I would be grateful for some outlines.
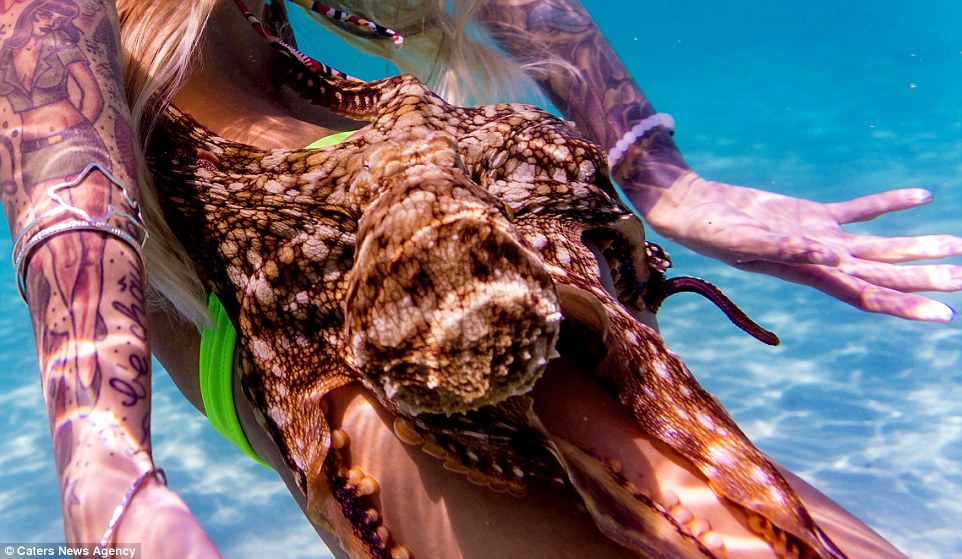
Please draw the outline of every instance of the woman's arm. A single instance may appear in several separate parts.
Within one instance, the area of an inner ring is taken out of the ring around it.
[[[145,309],[145,271],[139,247],[142,231],[136,204],[137,187],[132,138],[123,135],[129,115],[122,96],[104,94],[108,89],[121,92],[120,76],[106,69],[119,68],[118,42],[102,35],[104,28],[116,32],[117,18],[113,3],[96,0],[33,0],[0,7],[0,28],[37,34],[38,13],[44,10],[64,16],[56,25],[77,28],[80,40],[53,47],[82,47],[90,63],[72,62],[73,71],[81,64],[86,72],[71,71],[84,99],[99,100],[102,110],[87,110],[73,127],[58,130],[66,100],[30,87],[43,68],[18,63],[18,43],[8,36],[0,47],[2,60],[14,61],[20,83],[7,84],[0,96],[0,110],[10,125],[1,130],[10,165],[3,165],[2,200],[15,242],[15,257],[34,328],[44,393],[59,476],[66,537],[70,543],[139,543],[144,557],[212,557],[218,554],[183,502],[164,486],[152,460],[150,441],[150,357]],[[67,73],[57,85],[46,75],[43,86],[67,94]],[[53,33],[46,40],[65,42],[67,36]]]
[[[962,239],[948,235],[896,238],[850,235],[840,225],[869,220],[889,212],[917,207],[931,201],[931,194],[921,189],[894,190],[839,203],[823,204],[743,187],[704,180],[690,170],[664,126],[656,126],[633,142],[626,142],[624,154],[613,164],[612,175],[655,231],[692,249],[744,270],[760,272],[814,287],[864,310],[919,320],[950,321],[954,314],[945,304],[911,293],[917,291],[956,291],[962,289],[962,267],[945,265],[895,266],[899,263],[962,254]],[[526,63],[535,79],[565,116],[575,121],[586,135],[611,151],[632,128],[656,113],[579,0],[485,0],[479,13],[486,26],[507,52]]]
[[[554,105],[568,118],[574,121],[582,132],[609,150],[634,126],[656,112],[585,8],[576,0],[485,0],[479,13],[484,25],[503,48],[523,63]],[[632,192],[651,187],[667,188],[690,169],[666,129],[658,127],[627,151],[617,167],[616,177],[634,203],[636,196]]]

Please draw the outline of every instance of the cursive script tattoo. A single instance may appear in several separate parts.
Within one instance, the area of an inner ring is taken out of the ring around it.
[[[122,300],[117,300],[112,303],[113,308],[130,320],[129,331],[132,336],[143,342],[147,342],[147,317],[145,291],[144,292],[145,279],[142,268],[136,266],[134,262],[130,262],[131,268],[129,275],[124,276],[117,282],[120,294],[128,295]]]
[[[129,360],[130,370],[135,374],[133,379],[128,378],[114,377],[109,380],[109,386],[125,397],[120,403],[127,408],[135,405],[142,400],[146,400],[149,396],[149,388],[143,384],[143,381],[149,381],[150,367],[150,362],[139,355],[134,354],[129,356]]]

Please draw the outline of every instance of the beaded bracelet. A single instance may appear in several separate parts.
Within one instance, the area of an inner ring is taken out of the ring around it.
[[[669,133],[674,133],[674,121],[670,114],[664,113],[655,113],[646,118],[626,132],[622,138],[608,151],[609,168],[614,169],[618,164],[631,145],[655,128],[661,126],[667,129]]]

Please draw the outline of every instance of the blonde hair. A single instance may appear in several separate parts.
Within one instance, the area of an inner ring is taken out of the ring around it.
[[[518,64],[503,55],[474,23],[473,19],[483,0],[397,0],[393,2],[381,0],[340,0],[337,7],[349,13],[360,15],[396,31],[405,38],[404,47],[396,50],[388,40],[372,40],[369,34],[352,26],[335,22],[306,10],[311,17],[353,46],[392,61],[404,72],[416,75],[438,94],[450,102],[459,105],[485,104],[529,98],[538,90]]]
[[[201,325],[209,323],[204,287],[192,262],[166,222],[154,184],[143,158],[143,149],[159,114],[159,108],[168,104],[189,75],[190,65],[213,7],[220,0],[193,0],[188,2],[117,0],[121,31],[124,82],[131,114],[131,127],[139,139],[138,170],[143,214],[150,235],[145,248],[151,297],[149,302],[152,307],[170,308],[194,324]]]
[[[415,74],[449,101],[462,104],[514,99],[525,90],[533,91],[520,68],[481,38],[469,23],[481,0],[450,1],[446,0],[341,0],[336,7],[393,28],[406,37],[404,48],[397,52],[388,41],[376,41],[312,13],[312,17],[356,47],[394,61],[402,71]],[[132,115],[131,124],[144,148],[160,112],[189,77],[203,33],[212,12],[222,0],[193,0],[186,2],[131,0],[117,0],[117,7],[120,19],[125,87]],[[146,249],[152,305],[170,308],[197,325],[209,322],[204,287],[193,264],[164,219],[156,189],[141,155],[139,159],[142,205],[150,236]]]

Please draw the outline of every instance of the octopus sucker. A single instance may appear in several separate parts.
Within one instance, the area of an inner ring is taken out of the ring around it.
[[[394,541],[373,501],[389,489],[350,458],[363,450],[331,417],[324,396],[346,385],[360,386],[394,416],[393,431],[399,439],[441,459],[438,464],[494,490],[522,496],[532,487],[549,488],[585,508],[604,535],[633,551],[655,557],[724,557],[726,542],[720,528],[700,517],[685,500],[659,502],[634,472],[633,457],[598,448],[600,436],[579,443],[555,432],[543,398],[559,363],[572,363],[592,377],[607,398],[620,403],[629,424],[688,463],[721,498],[756,521],[757,541],[783,556],[841,558],[787,483],[664,343],[647,318],[666,294],[700,287],[716,300],[719,293],[687,278],[663,279],[669,260],[644,239],[643,224],[621,203],[607,173],[605,154],[557,118],[526,105],[495,105],[473,110],[450,106],[409,75],[367,83],[325,78],[307,93],[339,114],[370,121],[368,128],[337,146],[315,150],[266,150],[221,139],[171,106],[165,113],[149,149],[149,164],[166,187],[161,193],[167,217],[210,290],[219,296],[238,330],[242,385],[306,496],[310,519],[337,535],[351,557],[407,557],[413,552]],[[586,422],[602,430],[600,415]],[[735,322],[753,325],[742,313]]]
[[[345,431],[339,429],[331,431],[331,448],[339,450],[347,445],[349,438]]]
[[[411,421],[403,417],[399,416],[395,418],[393,426],[394,431],[397,437],[404,442],[410,445],[420,445],[424,443],[424,439],[419,435]]]

